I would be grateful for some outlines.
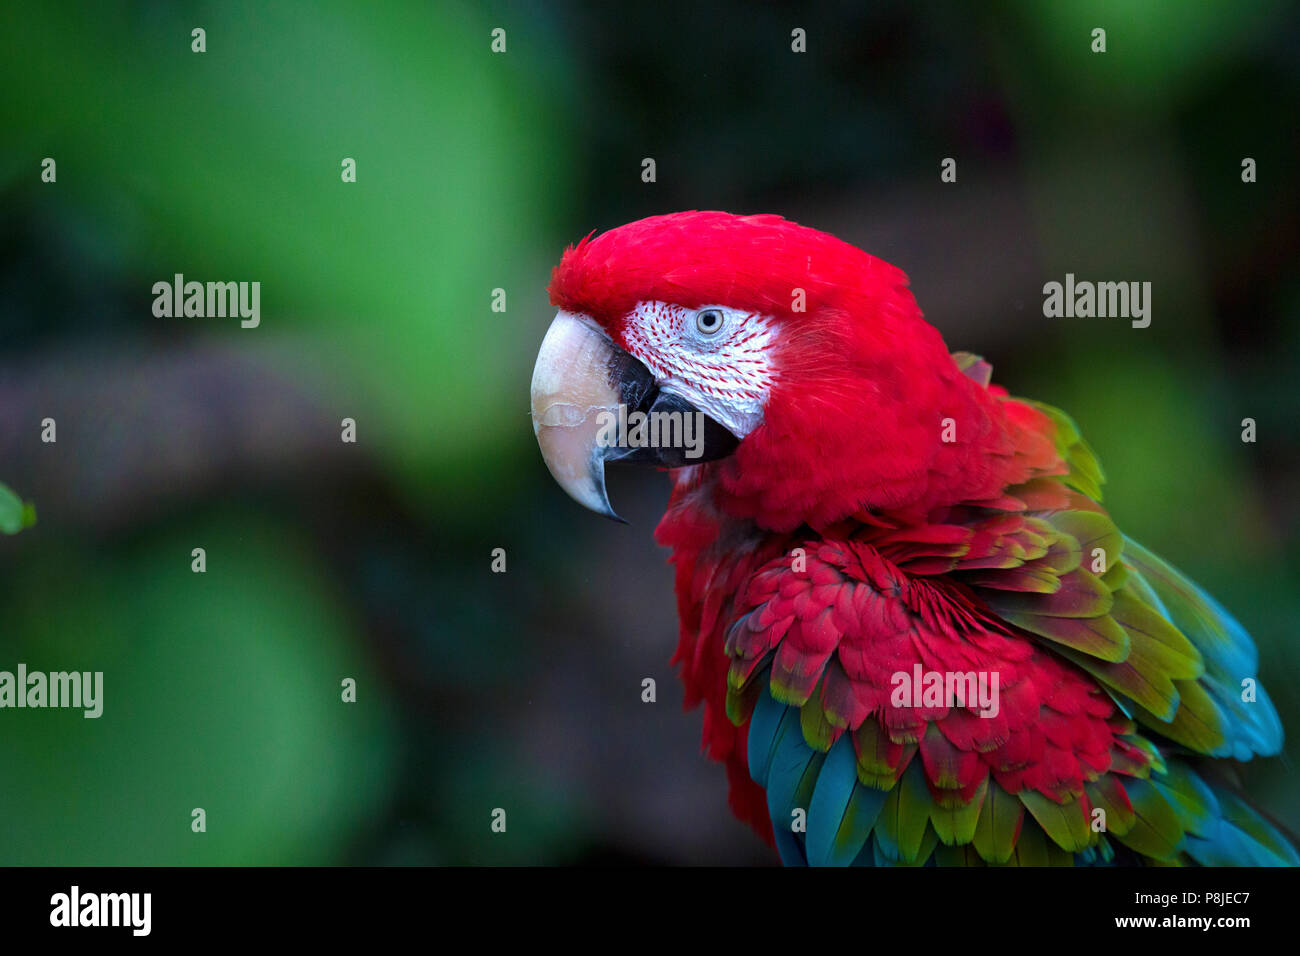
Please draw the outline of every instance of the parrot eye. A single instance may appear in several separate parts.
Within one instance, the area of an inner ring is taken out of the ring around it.
[[[723,313],[716,309],[705,309],[696,314],[696,326],[699,332],[708,335],[714,334],[722,328],[724,321]]]

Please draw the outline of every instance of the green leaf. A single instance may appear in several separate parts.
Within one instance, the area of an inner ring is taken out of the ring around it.
[[[17,495],[4,484],[0,483],[0,532],[7,534],[15,534],[22,529],[32,526],[36,520],[35,506],[30,503],[24,503]]]

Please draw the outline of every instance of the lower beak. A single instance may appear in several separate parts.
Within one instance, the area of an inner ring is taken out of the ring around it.
[[[544,459],[552,476],[571,497],[592,511],[622,522],[610,505],[603,477],[606,461],[628,461],[674,468],[724,457],[737,447],[737,437],[668,389],[660,389],[646,366],[611,342],[608,337],[573,314],[561,311],[550,326],[537,357],[531,388],[531,408],[534,430]],[[638,421],[645,423],[639,435],[635,425]]]

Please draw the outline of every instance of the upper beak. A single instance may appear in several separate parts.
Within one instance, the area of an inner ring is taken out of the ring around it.
[[[723,457],[733,451],[739,439],[670,390],[660,389],[646,366],[616,345],[598,329],[570,312],[558,312],[544,339],[535,366],[531,389],[531,411],[535,434],[548,469],[563,489],[580,504],[611,519],[623,521],[610,506],[604,480],[604,462],[614,460],[650,463],[672,468]],[[688,433],[678,429],[673,435],[691,434],[692,441],[654,447],[627,444],[616,424],[637,411],[645,413],[676,413],[693,416]]]

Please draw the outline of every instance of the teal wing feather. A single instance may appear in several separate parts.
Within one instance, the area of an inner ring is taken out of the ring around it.
[[[1280,752],[1284,733],[1276,709],[1258,678],[1258,655],[1254,642],[1239,622],[1214,599],[1182,573],[1131,539],[1126,538],[1122,557],[1129,571],[1129,586],[1188,638],[1204,659],[1205,670],[1199,681],[1214,703],[1220,715],[1224,741],[1208,753],[1245,761],[1255,755],[1270,756]]]

